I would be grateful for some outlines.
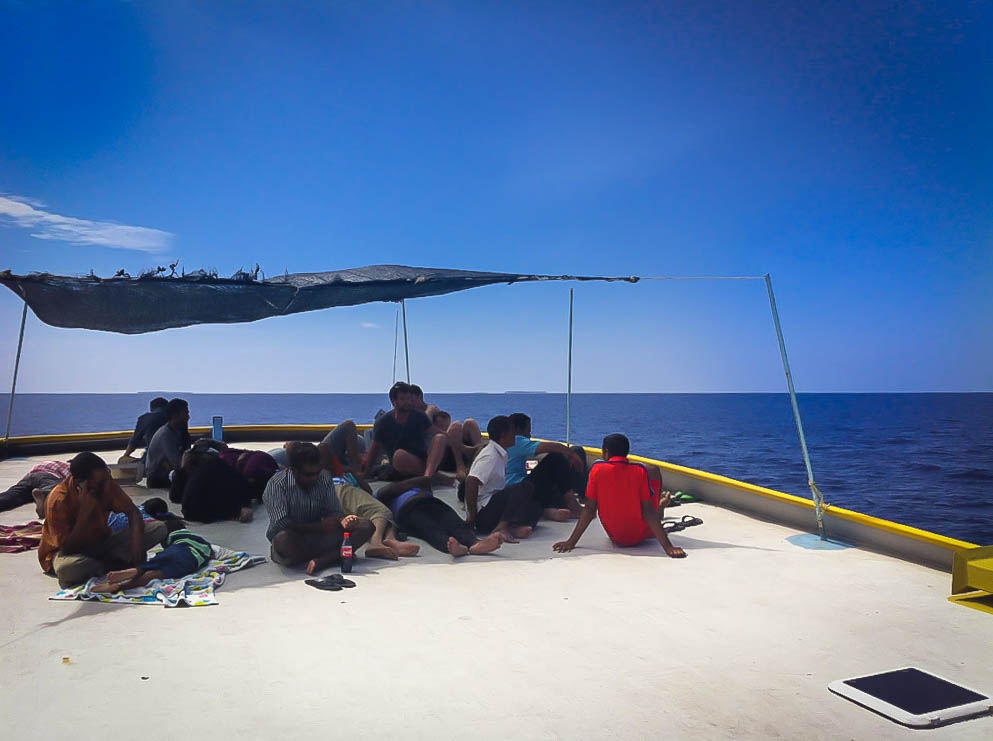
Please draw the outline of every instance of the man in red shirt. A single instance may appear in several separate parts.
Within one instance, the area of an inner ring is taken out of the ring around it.
[[[595,464],[590,471],[586,494],[587,502],[569,539],[553,545],[553,550],[564,553],[573,549],[591,522],[599,515],[604,529],[615,544],[622,546],[636,545],[654,536],[671,558],[682,558],[687,555],[682,549],[672,545],[661,524],[657,500],[650,488],[647,472],[643,466],[628,461],[629,441],[623,434],[613,434],[604,438],[602,445],[603,462]]]

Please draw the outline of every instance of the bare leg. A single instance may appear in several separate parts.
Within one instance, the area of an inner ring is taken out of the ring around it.
[[[456,464],[456,478],[459,482],[465,480],[467,474],[466,461],[468,452],[464,446],[463,437],[463,426],[461,422],[453,421],[449,427],[447,432],[448,442]]]
[[[394,454],[391,461],[391,465],[397,472],[409,477],[419,476],[424,475],[425,465],[425,460],[403,449],[399,449]]]
[[[499,534],[503,542],[510,543],[519,543],[521,538],[528,538],[533,532],[533,528],[529,526],[517,526],[511,525],[509,521],[501,520],[494,529],[494,532]]]
[[[337,545],[333,546],[317,556],[309,560],[305,568],[307,574],[311,575],[340,561],[340,546],[342,540],[340,536],[331,540],[337,540]],[[374,525],[368,520],[360,519],[358,524],[350,529],[350,539],[354,553],[370,540],[374,532]]]
[[[462,423],[463,437],[463,441],[466,446],[477,450],[481,449],[484,445],[481,431],[478,422],[474,419],[468,418]]]
[[[372,519],[374,530],[365,552],[366,557],[383,559],[388,560],[398,560],[398,553],[396,552],[384,542],[389,524],[387,520],[381,518]]]
[[[533,528],[530,526],[512,526],[510,529],[510,533],[516,538],[521,539],[525,539],[531,536],[533,532]]]
[[[448,445],[448,439],[444,433],[438,433],[433,436],[427,454],[427,459],[423,475],[430,477],[434,477],[437,473],[441,462],[444,456],[445,449]],[[451,485],[451,479],[445,477],[448,481]]]
[[[481,555],[493,552],[501,546],[503,542],[502,534],[498,532],[493,532],[488,536],[469,547],[468,552],[474,555]]]
[[[565,522],[572,518],[570,510],[563,508],[562,509],[556,508],[544,508],[544,515],[547,519],[558,522]]]

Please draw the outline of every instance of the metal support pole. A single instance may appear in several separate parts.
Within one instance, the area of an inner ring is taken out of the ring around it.
[[[568,347],[568,362],[567,385],[566,412],[566,444],[571,445],[571,404],[572,382],[572,366],[573,344],[574,289],[570,287],[569,300],[569,324]]]
[[[782,360],[785,372],[792,409],[808,477],[808,484],[810,488],[815,509],[816,520],[819,534],[822,540],[827,539],[823,519],[823,496],[815,482],[798,405],[783,334],[775,299],[770,275],[766,274],[764,278],[767,289]]]
[[[17,379],[22,348],[28,306],[25,301],[23,308],[20,326],[19,336],[9,402],[4,441],[5,447],[10,436],[13,410]]]
[[[407,324],[405,304],[405,300],[401,298],[401,304],[403,324],[405,354],[406,372],[407,383],[410,384],[410,369],[409,358],[408,341]]]
[[[399,323],[400,315],[400,311],[398,310],[395,317],[395,339],[394,344],[393,367],[393,376],[392,383],[396,384],[396,371],[398,352]]]

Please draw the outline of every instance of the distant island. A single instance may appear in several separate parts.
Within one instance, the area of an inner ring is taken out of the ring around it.
[[[544,391],[507,391],[503,392],[506,394],[529,395],[548,394],[550,392]]]

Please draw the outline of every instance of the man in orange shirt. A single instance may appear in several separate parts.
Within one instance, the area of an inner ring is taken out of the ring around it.
[[[553,545],[553,550],[564,553],[573,549],[591,522],[599,515],[604,529],[615,544],[622,546],[636,545],[654,536],[671,558],[684,558],[686,554],[683,549],[673,546],[661,524],[659,510],[650,488],[647,472],[642,465],[628,461],[629,441],[623,434],[613,434],[604,438],[602,445],[603,462],[595,464],[590,471],[586,494],[587,502],[569,539]]]
[[[70,475],[52,490],[46,502],[46,515],[38,558],[44,572],[56,574],[62,588],[78,585],[109,570],[137,566],[145,562],[148,549],[164,541],[168,533],[163,522],[145,522],[134,503],[111,478],[106,463],[94,453],[84,452],[74,457],[69,464]],[[108,516],[112,511],[127,515],[130,527],[113,534],[107,524]]]

